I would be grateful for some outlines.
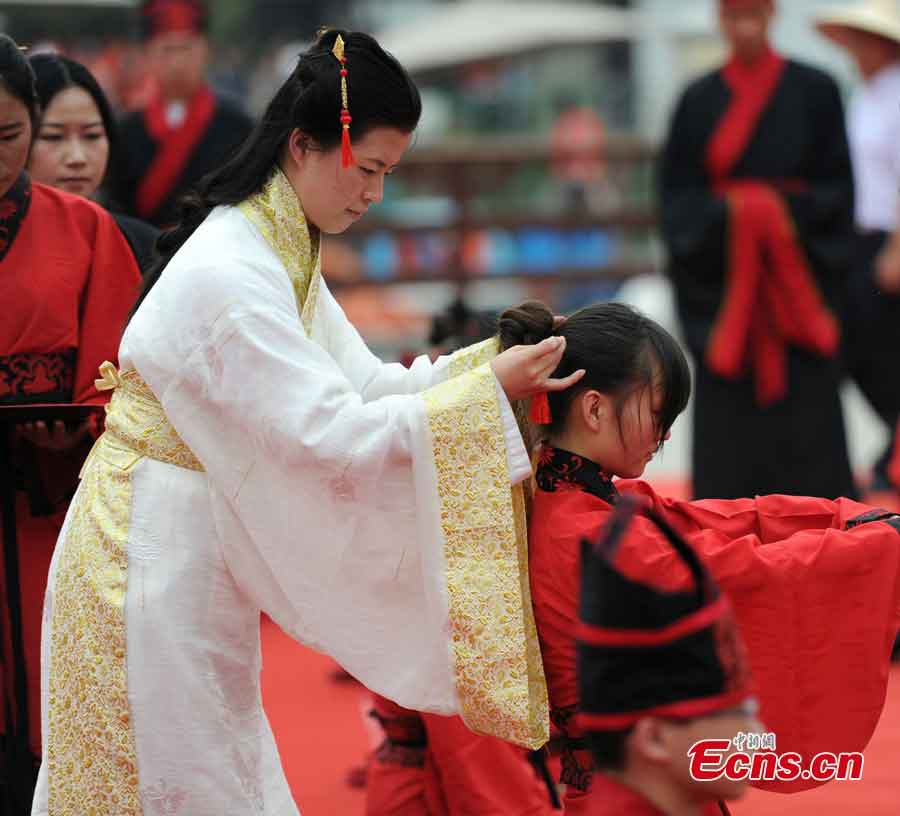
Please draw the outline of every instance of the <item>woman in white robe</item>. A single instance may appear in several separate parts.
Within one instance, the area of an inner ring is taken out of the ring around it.
[[[51,566],[44,616],[42,707],[45,754],[32,813],[59,816],[157,814],[297,814],[260,700],[259,614],[262,609],[297,640],[329,653],[370,688],[412,709],[462,715],[472,729],[535,747],[547,739],[546,691],[528,592],[522,482],[531,471],[511,403],[543,390],[566,388],[579,378],[549,379],[564,350],[558,339],[497,354],[496,342],[483,344],[432,364],[423,357],[409,369],[378,362],[349,323],[319,274],[319,234],[341,232],[382,197],[384,177],[400,160],[421,113],[418,93],[404,70],[366,35],[329,31],[302,58],[244,147],[185,207],[183,222],[160,241],[164,262],[147,276],[146,290],[121,342],[119,371],[105,365],[97,388],[114,390],[104,432],[86,464]],[[347,68],[353,158],[342,148],[341,66]]]

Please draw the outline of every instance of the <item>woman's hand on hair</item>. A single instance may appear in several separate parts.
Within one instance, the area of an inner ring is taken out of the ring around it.
[[[564,378],[553,378],[552,375],[558,366],[565,350],[565,337],[550,337],[537,344],[513,346],[500,354],[491,363],[494,373],[507,396],[511,400],[525,399],[541,392],[565,390],[579,381],[586,372],[581,369]]]

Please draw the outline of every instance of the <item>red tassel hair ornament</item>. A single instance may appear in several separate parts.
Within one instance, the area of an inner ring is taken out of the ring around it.
[[[552,423],[552,416],[547,392],[541,392],[533,397],[530,404],[529,419],[534,425],[547,425]]]
[[[350,137],[350,126],[352,118],[349,112],[347,78],[348,73],[346,65],[345,46],[342,36],[338,34],[332,52],[341,65],[340,71],[341,83],[341,97],[342,107],[340,117],[342,128],[341,152],[343,169],[355,164]]]

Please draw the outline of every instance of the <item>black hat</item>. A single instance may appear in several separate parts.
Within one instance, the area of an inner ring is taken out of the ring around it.
[[[208,16],[206,6],[203,0],[144,0],[141,7],[140,18],[141,36],[144,41],[149,40],[158,35],[176,32],[185,32],[205,35],[208,27]]]
[[[736,707],[754,698],[746,653],[728,598],[723,595],[698,555],[660,516],[631,497],[621,496],[596,545],[582,541],[582,586],[578,642],[579,722],[586,732],[628,730],[644,715],[685,719],[701,717]],[[696,588],[688,592],[667,592],[631,580],[615,567],[615,554],[638,514],[643,514],[657,525],[689,569]]]

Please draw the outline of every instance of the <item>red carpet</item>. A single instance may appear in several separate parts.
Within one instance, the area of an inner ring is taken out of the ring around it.
[[[265,618],[262,629],[264,657],[263,692],[266,706],[294,795],[304,816],[363,816],[364,791],[351,789],[345,782],[349,769],[360,766],[376,735],[363,717],[368,695],[353,683],[338,684],[331,678],[335,666],[330,660],[297,645]],[[859,782],[835,782],[818,789],[791,796],[754,792],[733,808],[735,816],[892,816],[900,815],[900,779],[897,772],[900,753],[900,666],[894,668],[883,718],[865,755],[864,779]]]
[[[302,647],[288,637],[264,615],[262,625],[263,662],[262,687],[265,705],[294,797],[304,816],[359,816],[363,813],[364,791],[347,786],[346,777],[353,766],[362,766],[369,748],[369,739],[363,714],[369,695],[356,683],[336,683],[332,676],[336,665],[329,659]]]

